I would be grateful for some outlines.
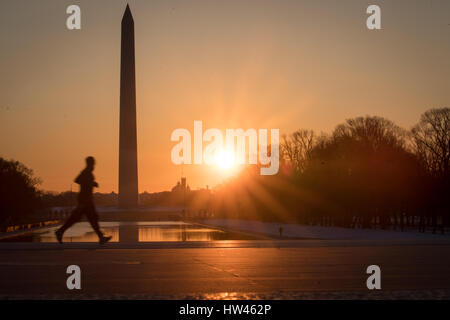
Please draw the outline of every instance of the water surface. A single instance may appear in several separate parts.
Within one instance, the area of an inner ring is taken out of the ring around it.
[[[160,221],[156,222],[102,222],[100,225],[105,234],[112,236],[111,242],[146,242],[169,241],[202,241],[225,240],[253,240],[260,239],[256,236],[245,235],[238,233],[230,232],[189,223],[174,221]],[[63,242],[97,242],[98,238],[88,222],[79,222],[66,231],[63,238]],[[42,229],[1,240],[0,241],[17,242],[57,242],[54,232],[59,226],[55,226]]]

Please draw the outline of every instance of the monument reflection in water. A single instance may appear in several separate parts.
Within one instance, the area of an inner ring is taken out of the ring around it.
[[[101,226],[106,235],[112,235],[111,241],[116,242],[131,243],[135,242],[194,241],[237,240],[256,240],[261,238],[255,236],[245,235],[238,233],[230,232],[182,222],[171,222],[166,221],[162,222],[101,222]],[[98,242],[97,236],[92,230],[88,222],[81,222],[76,224],[73,228],[68,230],[64,236],[63,241],[67,243],[74,242]],[[56,242],[53,232],[57,227],[51,227],[43,230],[33,232],[4,240],[14,242]]]

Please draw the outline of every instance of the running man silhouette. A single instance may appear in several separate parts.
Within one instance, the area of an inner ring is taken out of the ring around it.
[[[86,167],[78,176],[75,180],[76,183],[80,185],[80,191],[78,195],[78,206],[73,211],[63,226],[58,229],[55,234],[59,243],[62,243],[62,238],[65,231],[77,222],[81,220],[82,215],[85,214],[92,227],[99,237],[99,243],[104,244],[112,238],[111,236],[104,236],[100,229],[98,222],[99,217],[98,217],[93,200],[93,188],[98,187],[98,183],[95,180],[93,172],[95,164],[95,160],[91,155],[85,159],[86,163]]]

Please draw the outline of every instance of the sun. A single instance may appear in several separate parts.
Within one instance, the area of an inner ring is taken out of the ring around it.
[[[221,150],[223,151],[217,151],[215,159],[216,165],[220,168],[225,170],[230,169],[235,165],[234,153],[230,151]]]

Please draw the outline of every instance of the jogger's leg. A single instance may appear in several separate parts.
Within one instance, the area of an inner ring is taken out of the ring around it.
[[[80,221],[82,214],[82,208],[79,207],[79,206],[74,209],[69,217],[65,222],[57,231],[59,233],[62,235],[63,235],[65,231],[77,222]]]
[[[97,234],[99,238],[103,238],[103,234],[101,230],[100,229],[98,221],[99,219],[98,215],[95,209],[95,207],[92,203],[92,205],[86,206],[85,211],[86,216],[92,227]]]

